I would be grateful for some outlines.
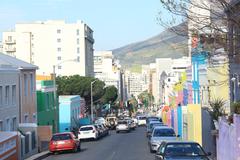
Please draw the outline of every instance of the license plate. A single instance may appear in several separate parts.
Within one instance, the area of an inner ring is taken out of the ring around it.
[[[84,132],[84,134],[89,134],[89,132]]]
[[[63,141],[59,141],[61,142],[57,142],[57,144],[65,144],[65,142]]]

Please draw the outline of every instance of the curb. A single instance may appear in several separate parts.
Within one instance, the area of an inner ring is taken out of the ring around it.
[[[41,160],[49,156],[50,156],[51,153],[49,151],[45,151],[45,152],[40,153],[32,156],[26,159],[27,160]]]

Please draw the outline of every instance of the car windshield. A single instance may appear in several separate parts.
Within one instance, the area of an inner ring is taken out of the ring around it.
[[[140,117],[137,119],[142,120],[146,120],[146,117]]]
[[[86,131],[93,130],[93,127],[83,127],[79,129],[81,130],[79,131]]]
[[[150,125],[150,129],[151,129],[156,126],[162,126],[164,124],[160,123],[151,123]]]
[[[60,134],[58,135],[53,135],[52,139],[50,140],[55,141],[67,140],[71,139],[71,135],[69,134]]]
[[[181,144],[181,143],[179,144],[169,144],[166,146],[165,153],[166,156],[203,156],[207,155],[205,153],[199,144],[191,143]]]
[[[127,121],[119,121],[118,124],[127,124]]]
[[[172,129],[165,128],[163,129],[155,129],[154,132],[153,136],[156,137],[167,137],[176,136],[174,130]]]

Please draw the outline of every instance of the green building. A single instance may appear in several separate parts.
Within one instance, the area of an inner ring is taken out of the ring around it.
[[[54,92],[53,81],[51,80],[41,80],[37,81],[37,122],[39,126],[43,126],[50,125],[52,126],[53,133],[59,132],[58,131],[59,120],[58,107],[58,100],[55,101],[57,105],[57,108],[54,104]]]

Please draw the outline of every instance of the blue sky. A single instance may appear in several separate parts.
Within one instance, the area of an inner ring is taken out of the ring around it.
[[[59,20],[63,19],[67,22],[76,22],[76,20],[82,20],[94,30],[95,45],[94,46],[95,50],[107,50],[114,49],[133,42],[144,40],[152,36],[159,34],[164,29],[158,24],[156,19],[161,8],[160,0],[1,0],[0,11],[0,32],[14,28],[15,23],[42,20]]]

